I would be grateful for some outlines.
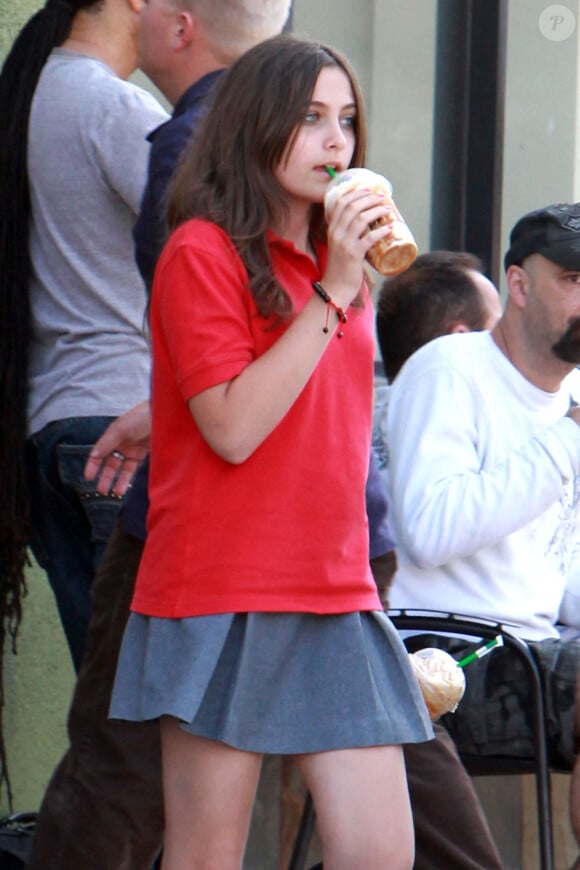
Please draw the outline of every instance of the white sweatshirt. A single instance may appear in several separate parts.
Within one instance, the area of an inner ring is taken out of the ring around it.
[[[409,359],[395,381],[390,394],[387,429],[390,457],[392,516],[397,535],[399,568],[390,598],[393,607],[436,609],[495,619],[516,625],[518,633],[529,640],[558,635],[554,627],[563,593],[578,520],[580,485],[580,427],[565,415],[572,396],[580,396],[580,371],[568,376],[557,393],[545,393],[525,379],[499,349],[487,331],[441,337],[424,346]]]

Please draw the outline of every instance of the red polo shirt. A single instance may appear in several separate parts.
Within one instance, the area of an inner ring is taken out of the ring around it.
[[[203,390],[233,378],[274,343],[288,326],[287,322],[275,328],[259,314],[247,284],[246,271],[230,240],[215,224],[193,219],[174,232],[160,258],[153,288],[151,314],[153,353],[151,469],[148,533],[132,607],[136,612],[163,617],[180,617],[227,612],[290,611],[328,613],[381,609],[369,566],[365,490],[370,440],[374,341],[372,309],[369,300],[364,308],[350,308],[343,338],[331,341],[311,378],[285,417],[246,462],[236,466],[220,458],[203,439],[188,408],[187,400]],[[290,294],[296,314],[313,295],[312,281],[320,279],[327,251],[319,250],[320,267],[290,243],[270,234],[270,251],[275,274]],[[321,302],[321,328],[326,312]]]

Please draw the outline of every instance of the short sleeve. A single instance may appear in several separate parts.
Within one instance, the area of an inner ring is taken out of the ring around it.
[[[252,298],[247,286],[247,276],[239,258],[228,239],[215,227],[209,230],[204,222],[192,221],[178,241],[172,239],[162,254],[155,276],[152,295],[152,334],[154,342],[163,342],[184,401],[204,390],[235,377],[252,361],[254,354],[251,320],[256,314]]]

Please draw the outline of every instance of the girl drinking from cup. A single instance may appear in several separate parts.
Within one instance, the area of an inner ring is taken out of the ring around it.
[[[282,35],[251,49],[222,76],[216,98],[175,179],[169,209],[171,235],[157,266],[150,311],[153,356],[150,506],[147,540],[120,659],[112,705],[112,716],[132,720],[161,719],[166,833],[162,870],[201,868],[237,869],[241,866],[263,753],[293,755],[315,804],[326,870],[412,867],[413,835],[401,744],[429,740],[432,728],[401,641],[382,610],[369,567],[365,493],[370,441],[374,345],[372,312],[363,259],[374,242],[390,233],[388,224],[369,231],[369,225],[389,212],[381,197],[362,189],[342,197],[326,223],[322,205],[331,169],[365,164],[365,127],[361,94],[351,68],[335,50],[308,40]]]

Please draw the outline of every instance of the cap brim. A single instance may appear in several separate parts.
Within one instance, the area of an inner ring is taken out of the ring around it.
[[[547,259],[567,269],[580,271],[580,238],[578,239],[566,239],[558,243],[553,243],[535,251]]]

